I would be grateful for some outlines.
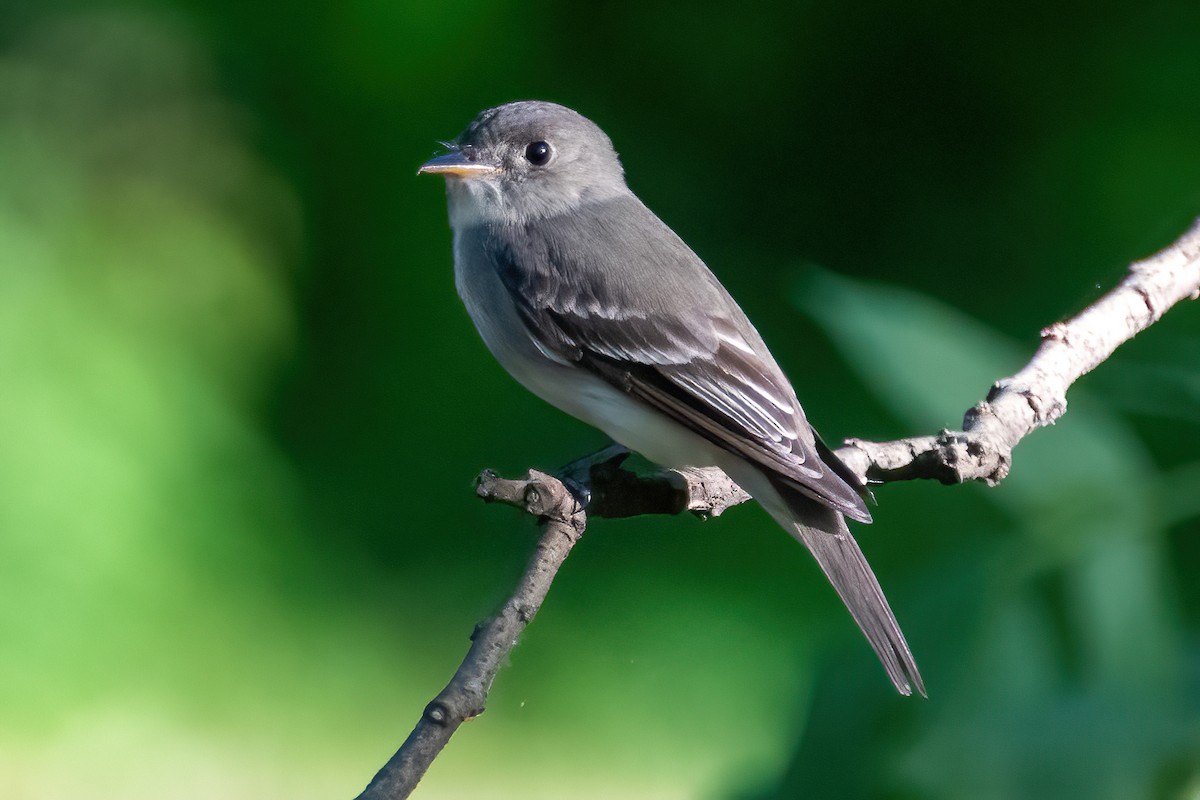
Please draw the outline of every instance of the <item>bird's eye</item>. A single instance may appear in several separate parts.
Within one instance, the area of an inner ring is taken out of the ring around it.
[[[551,154],[551,147],[546,141],[536,141],[529,144],[525,151],[525,156],[528,161],[535,166],[543,166],[550,160]]]

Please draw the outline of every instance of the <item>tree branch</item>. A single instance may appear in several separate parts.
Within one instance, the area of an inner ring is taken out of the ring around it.
[[[930,477],[946,484],[977,480],[996,486],[1009,472],[1014,445],[1034,430],[1054,423],[1067,409],[1066,391],[1075,381],[1107,359],[1117,347],[1157,321],[1169,309],[1182,300],[1200,298],[1200,219],[1173,244],[1150,258],[1132,264],[1119,285],[1070,321],[1055,323],[1042,331],[1042,343],[1030,362],[1015,375],[996,381],[985,400],[966,411],[962,430],[884,443],[852,439],[836,453],[858,476],[881,482]]]
[[[431,764],[463,721],[483,713],[493,679],[525,628],[540,608],[555,574],[586,527],[586,518],[578,503],[559,480],[532,469],[524,480],[505,480],[489,470],[481,474],[477,482],[477,494],[486,501],[513,505],[540,519],[541,534],[534,553],[514,592],[495,615],[476,626],[467,656],[449,683],[426,707],[411,735],[360,795],[360,800],[379,800],[408,797]]]
[[[541,605],[558,570],[586,527],[586,516],[616,517],[689,511],[700,516],[715,516],[750,497],[717,468],[632,472],[622,465],[630,453],[616,445],[565,466],[555,477],[531,470],[523,480],[506,480],[487,469],[477,479],[477,493],[483,500],[516,506],[540,519],[541,535],[534,554],[511,597],[495,615],[476,626],[468,654],[449,684],[429,703],[411,735],[360,795],[358,800],[397,800],[408,797],[433,761],[462,722],[483,712],[493,679]],[[1200,219],[1178,241],[1158,254],[1132,265],[1122,283],[1069,322],[1053,324],[1042,332],[1042,343],[1030,362],[1018,374],[996,381],[986,399],[966,412],[962,430],[881,443],[852,439],[835,453],[864,481],[885,482],[925,478],[948,484],[978,479],[995,486],[1009,473],[1013,447],[1033,430],[1053,423],[1066,412],[1066,391],[1076,380],[1103,362],[1120,345],[1158,320],[1168,309],[1183,299],[1200,297]]]

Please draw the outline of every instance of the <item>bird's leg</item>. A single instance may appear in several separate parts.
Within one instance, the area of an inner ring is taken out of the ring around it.
[[[557,470],[555,474],[582,507],[586,510],[592,499],[593,474],[598,469],[614,470],[631,455],[630,451],[621,445],[614,443],[600,450],[577,459]]]

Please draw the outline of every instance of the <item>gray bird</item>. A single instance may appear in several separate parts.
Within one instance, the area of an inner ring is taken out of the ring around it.
[[[717,466],[746,490],[781,525],[809,549],[863,631],[899,693],[926,692],[912,654],[879,585],[843,517],[870,523],[861,485],[816,436],[798,402],[794,390],[743,311],[694,252],[629,190],[612,142],[599,127],[573,110],[552,103],[528,101],[483,110],[442,154],[421,165],[419,173],[446,176],[457,290],[487,347],[508,372],[531,392],[664,467]]]

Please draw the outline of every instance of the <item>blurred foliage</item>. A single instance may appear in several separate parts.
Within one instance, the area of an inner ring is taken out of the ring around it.
[[[0,0],[0,797],[352,797],[391,753],[462,656],[471,626],[505,596],[533,541],[529,520],[473,501],[469,482],[478,469],[553,468],[604,440],[523,393],[487,356],[454,296],[442,187],[412,172],[481,107],[528,96],[565,102],[597,120],[618,144],[633,188],[711,264],[759,325],[826,437],[893,437],[957,426],[964,410],[1032,354],[1038,329],[1096,298],[1132,260],[1172,240],[1200,210],[1200,8],[1184,3],[982,5],[934,1],[699,8],[678,2],[635,8],[476,0],[449,8],[423,3],[92,2]],[[661,518],[595,523],[494,688],[489,713],[460,732],[421,786],[420,797],[605,798],[1196,798],[1200,778],[1200,315],[1184,305],[1079,384],[1065,419],[1019,446],[1012,477],[999,488],[889,485],[862,539],[922,665],[931,699],[899,699],[803,550],[750,507],[709,522]]]

